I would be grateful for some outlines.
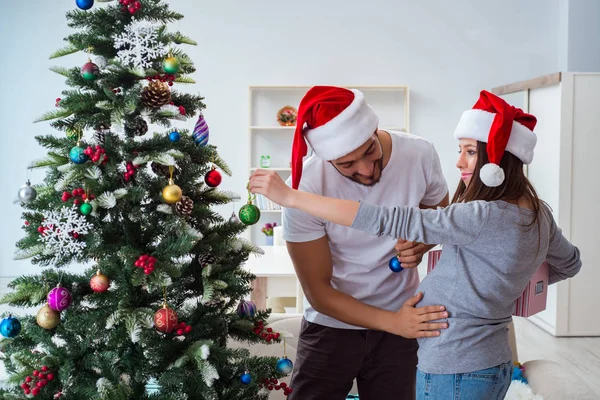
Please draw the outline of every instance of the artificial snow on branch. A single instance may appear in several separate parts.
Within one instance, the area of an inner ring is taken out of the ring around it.
[[[152,62],[167,55],[168,50],[164,44],[158,40],[159,28],[152,24],[146,21],[138,21],[134,19],[130,24],[125,27],[125,32],[115,37],[114,45],[116,50],[118,50],[117,57],[124,65],[130,66],[136,68],[147,68],[151,66]]]

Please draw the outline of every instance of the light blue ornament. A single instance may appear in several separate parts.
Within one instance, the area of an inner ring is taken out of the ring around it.
[[[11,315],[7,316],[9,317],[3,319],[0,323],[0,334],[6,338],[12,338],[17,337],[21,330],[21,324],[19,320]]]
[[[203,147],[208,144],[209,136],[209,129],[205,119],[202,114],[200,114],[194,129],[193,134],[193,138],[196,145]]]
[[[398,256],[394,256],[389,262],[389,268],[394,272],[401,272],[403,269],[400,262],[397,257]]]
[[[85,163],[88,159],[89,157],[83,152],[85,151],[82,147],[78,146],[72,147],[69,153],[69,157],[72,162],[76,164],[81,164]]]
[[[181,136],[179,132],[175,130],[176,131],[172,131],[169,135],[169,139],[171,142],[175,142],[179,141]]]
[[[248,371],[246,371],[241,377],[240,379],[243,384],[248,385],[252,382],[252,377]]]
[[[277,361],[276,368],[279,373],[283,374],[288,375],[292,372],[293,368],[293,364],[291,360],[285,356],[284,356]]]

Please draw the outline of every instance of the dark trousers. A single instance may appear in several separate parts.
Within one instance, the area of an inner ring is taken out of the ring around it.
[[[308,322],[303,318],[299,338],[296,359],[290,385],[293,391],[287,400],[344,400],[352,387],[353,381],[356,377],[360,400],[415,400],[417,355],[418,344],[416,340],[401,337],[384,332],[371,330],[356,330],[332,328]]]

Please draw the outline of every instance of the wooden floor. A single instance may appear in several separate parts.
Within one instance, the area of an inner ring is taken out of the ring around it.
[[[600,400],[600,337],[555,338],[524,318],[514,318],[515,332],[517,340],[518,361],[522,363],[532,360],[541,359],[554,361],[575,373],[593,390]]]

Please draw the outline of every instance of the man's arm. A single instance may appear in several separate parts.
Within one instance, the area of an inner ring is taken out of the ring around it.
[[[399,255],[398,258],[403,268],[416,268],[421,262],[424,254],[436,246],[435,244],[427,245],[417,242],[411,242],[403,239],[399,239],[395,247],[395,248]],[[425,209],[435,209],[439,207],[443,208],[449,206],[449,195],[447,192],[445,196],[438,204],[431,206],[420,204],[418,208]]]
[[[414,307],[422,297],[422,293],[412,298],[397,312],[388,311],[365,304],[346,294],[335,289],[331,285],[332,271],[332,260],[328,240],[326,236],[313,241],[298,243],[287,242],[287,247],[299,280],[306,296],[311,305],[315,310],[345,323],[366,328],[383,331],[409,338],[439,336],[439,330],[447,327],[446,323],[430,323],[429,321],[446,318],[445,308],[441,306],[430,306],[419,308]]]

